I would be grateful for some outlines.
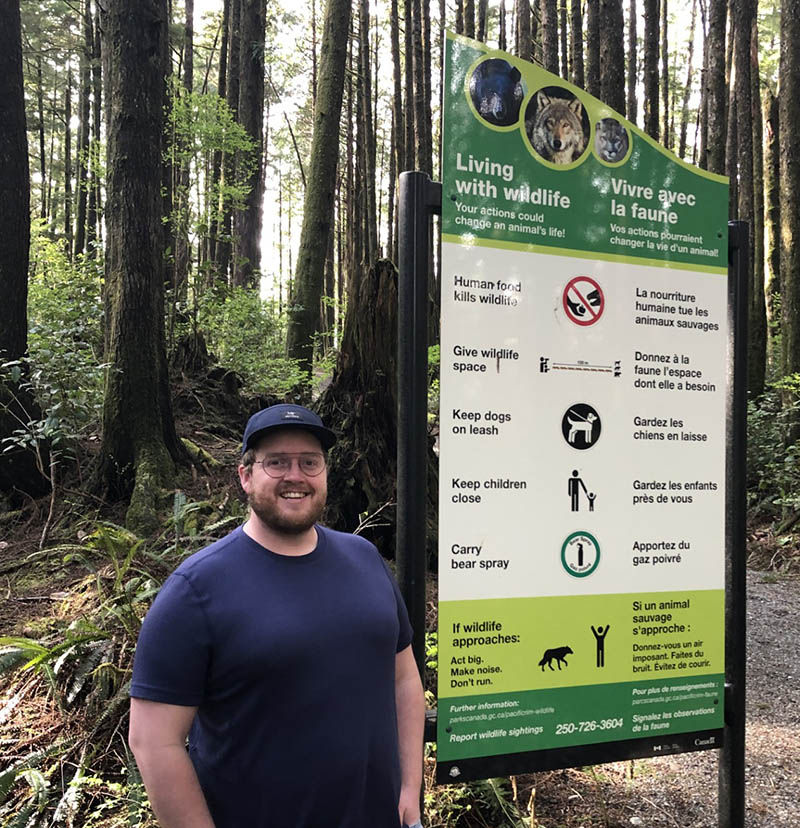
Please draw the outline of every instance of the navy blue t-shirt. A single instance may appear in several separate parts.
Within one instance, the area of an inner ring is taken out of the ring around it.
[[[166,581],[144,621],[135,654],[131,696],[159,702],[199,707],[189,736],[190,754],[217,828],[396,828],[398,824],[399,770],[395,702],[395,655],[412,641],[408,615],[396,585],[375,547],[364,539],[317,526],[318,544],[312,553],[298,557],[273,554],[239,529],[184,561]]]

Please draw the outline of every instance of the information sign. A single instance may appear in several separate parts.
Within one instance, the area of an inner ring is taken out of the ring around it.
[[[720,746],[724,698],[724,581],[727,343],[727,179],[687,166],[601,102],[544,70],[465,38],[448,34],[443,102],[441,408],[440,448],[438,776],[441,781]]]

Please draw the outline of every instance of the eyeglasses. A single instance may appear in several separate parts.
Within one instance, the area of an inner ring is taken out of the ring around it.
[[[280,478],[286,475],[291,469],[293,459],[296,458],[298,462],[298,467],[303,474],[310,477],[316,477],[325,469],[326,463],[325,456],[321,453],[311,453],[283,454],[274,454],[253,462],[261,465],[267,475],[273,478]]]

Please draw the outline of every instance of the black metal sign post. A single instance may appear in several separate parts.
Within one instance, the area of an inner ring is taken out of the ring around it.
[[[746,597],[746,381],[749,254],[749,227],[746,222],[729,222],[729,270],[728,315],[729,322],[727,426],[728,446],[726,477],[726,597],[725,652],[726,678],[724,743],[719,762],[719,828],[741,828],[744,824],[745,803]]]
[[[441,184],[432,182],[427,173],[405,172],[399,176],[399,241],[398,328],[397,367],[398,377],[397,494],[397,512],[396,555],[399,585],[406,602],[414,632],[413,649],[420,673],[424,674],[425,644],[425,619],[427,464],[428,289],[429,231],[431,216],[441,211]]]
[[[398,576],[415,632],[414,651],[421,673],[424,667],[427,408],[427,313],[430,216],[441,211],[442,188],[422,172],[402,172],[399,185],[398,440],[398,490],[397,545]],[[745,556],[746,360],[747,291],[749,264],[748,224],[742,222],[729,223],[728,317],[729,321],[726,486],[726,570],[725,637],[726,662],[725,721],[719,767],[719,828],[740,828],[744,825],[745,643]],[[706,749],[720,744],[717,731],[672,734],[667,744],[654,737],[472,759],[461,765],[456,778],[464,780],[537,770],[562,768]],[[435,713],[429,717],[425,740],[435,740]]]

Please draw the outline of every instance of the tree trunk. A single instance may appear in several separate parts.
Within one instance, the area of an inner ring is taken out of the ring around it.
[[[230,6],[229,51],[227,65],[227,78],[226,101],[234,119],[238,121],[240,54],[240,17],[242,0],[229,0]],[[221,230],[217,245],[216,266],[218,277],[222,282],[227,282],[232,258],[233,210],[229,202],[222,206]],[[236,161],[235,154],[229,153],[223,158],[223,181],[227,184],[232,183],[236,175]]]
[[[178,148],[178,156],[180,160],[177,172],[178,183],[175,191],[173,210],[175,216],[173,245],[174,257],[172,314],[177,300],[185,301],[188,289],[188,279],[191,262],[191,252],[189,238],[190,190],[190,163],[191,143],[181,139]],[[194,64],[193,24],[194,0],[184,0],[185,14],[184,26],[183,67],[182,90],[181,94],[187,99],[193,90]]]
[[[359,148],[363,155],[363,193],[364,197],[363,228],[366,247],[365,251],[367,266],[377,258],[377,217],[375,180],[376,176],[376,145],[372,106],[372,75],[370,61],[370,29],[368,0],[361,0],[359,6],[359,92],[363,142]],[[415,49],[415,59],[419,59],[419,71],[421,75],[421,57]],[[415,25],[415,41],[418,33]],[[418,8],[420,0],[415,0]]]
[[[475,38],[475,13],[474,0],[462,0],[463,4],[464,23],[465,29],[464,34],[470,38]]]
[[[600,74],[600,0],[586,0],[586,66],[585,70],[586,80],[586,88],[590,95],[597,97],[601,97]]]
[[[223,154],[221,150],[215,149],[212,162],[211,183],[211,218],[209,224],[208,261],[214,263],[216,271],[218,237],[220,229],[220,223],[221,213],[224,208],[219,190],[221,181]],[[217,94],[222,100],[226,100],[228,61],[228,48],[229,40],[231,0],[224,0],[221,27],[221,41],[219,57],[219,69],[217,89]]]
[[[113,497],[131,495],[126,522],[138,532],[152,532],[158,525],[157,507],[161,490],[172,483],[173,461],[185,457],[174,428],[166,366],[161,221],[163,202],[161,191],[168,20],[166,0],[141,0],[132,7],[126,0],[108,0],[106,30],[110,67],[108,143],[108,240],[107,257],[109,324],[108,376],[103,409],[103,443],[95,481]]]
[[[625,65],[624,40],[624,26],[622,4],[621,0],[599,0],[601,17],[604,23],[600,28],[600,98],[613,109],[624,116],[626,110],[624,69]]]
[[[638,70],[638,52],[637,31],[638,25],[636,0],[630,0],[628,27],[628,48],[627,52],[628,64],[627,87],[627,99],[626,106],[627,118],[635,124],[638,116],[638,98],[636,89]]]
[[[0,203],[3,207],[3,231],[0,236],[0,364],[24,358],[27,350],[27,303],[30,227],[30,185],[22,61],[20,10],[18,0],[0,0],[0,75]],[[47,485],[37,467],[35,456],[28,448],[18,448],[0,453],[0,491],[12,493],[12,502],[16,506],[20,492],[38,496],[46,491]],[[41,416],[20,380],[26,373],[22,369],[20,379],[14,379],[5,371],[0,370],[0,439],[11,436],[19,426],[19,421],[26,423]]]
[[[238,120],[253,142],[253,150],[248,162],[248,174],[244,179],[247,189],[244,208],[235,212],[235,251],[233,283],[239,286],[256,287],[260,276],[260,260],[261,212],[263,197],[262,164],[264,95],[264,56],[266,13],[266,0],[241,0],[239,72],[239,89]],[[237,168],[241,169],[242,156],[237,159]]]
[[[478,11],[478,22],[476,35],[476,39],[482,42],[486,42],[487,37],[488,11],[488,0],[479,0]]]
[[[92,26],[89,0],[84,0],[83,25],[84,40],[80,56],[79,127],[77,149],[77,176],[76,180],[77,202],[74,247],[74,259],[86,252],[86,223],[87,219],[88,175],[90,132],[91,61],[92,57]]]
[[[318,92],[308,182],[305,195],[305,206],[295,279],[295,304],[289,314],[287,336],[287,349],[290,356],[298,359],[303,370],[310,374],[313,360],[313,340],[317,327],[319,300],[321,293],[328,234],[331,230],[339,143],[339,125],[344,85],[344,76],[350,21],[350,0],[328,0],[321,49]]]
[[[683,97],[678,155],[682,160],[685,156],[688,129],[689,109],[689,102],[693,78],[693,63],[697,0],[693,0],[692,5],[691,19],[688,44],[687,75],[685,88]]]
[[[560,29],[559,33],[560,51],[560,76],[564,79],[569,79],[569,73],[568,24],[567,0],[560,0],[559,5],[559,25]]]
[[[395,500],[397,391],[396,376],[397,277],[393,264],[379,259],[359,282],[357,290],[351,291],[339,356],[331,383],[319,400],[317,410],[328,425],[340,433],[340,439],[332,450],[329,478],[329,495],[326,518],[330,525],[351,532],[357,527],[364,512],[373,513],[382,506]]]
[[[766,139],[764,165],[765,227],[767,272],[766,295],[766,303],[768,318],[771,323],[779,322],[777,311],[781,289],[780,259],[781,253],[780,225],[781,219],[780,172],[780,132],[778,110],[778,98],[772,90],[768,88],[764,102],[764,120]]]
[[[37,57],[37,102],[39,149],[39,156],[41,183],[41,194],[40,217],[44,220],[47,216],[47,183],[48,179],[47,175],[45,141],[44,100],[42,58],[41,53]]]
[[[706,40],[706,57],[707,69],[705,94],[707,132],[706,157],[704,167],[711,172],[725,175],[725,157],[727,126],[727,110],[728,104],[725,80],[725,37],[727,10],[725,0],[709,0],[708,34]]]
[[[666,148],[671,149],[670,120],[670,108],[669,104],[670,98],[669,53],[668,30],[668,0],[660,0],[661,26],[661,44],[660,48],[661,56],[661,111],[662,115],[661,142]]]
[[[517,0],[516,36],[516,53],[519,58],[529,61],[533,60],[533,45],[530,4],[529,0]]]
[[[506,9],[505,0],[500,0],[498,16],[498,50],[507,51],[506,24]],[[579,0],[573,0],[573,2],[579,2]],[[441,0],[442,4],[445,0]],[[442,59],[442,66],[444,61]]]
[[[750,58],[751,66],[750,79],[751,85],[753,192],[753,229],[752,233],[753,249],[753,276],[750,300],[750,313],[748,335],[750,340],[749,357],[751,361],[749,389],[753,397],[758,398],[764,391],[767,359],[767,319],[765,295],[764,262],[764,179],[763,128],[759,81],[758,38],[755,4],[753,4],[751,22],[751,49]]]
[[[780,190],[782,198],[781,211],[781,254],[780,267],[783,292],[782,298],[783,376],[800,372],[800,132],[795,128],[800,122],[800,18],[800,0],[782,0],[781,11],[779,117],[780,125]],[[793,444],[800,435],[800,420],[796,407],[798,394],[785,392],[784,404],[789,416],[785,438],[787,445]]]
[[[583,23],[581,5],[581,0],[571,0],[571,15],[570,26],[571,72],[570,79],[572,83],[583,89],[585,82],[584,71],[583,48]]]
[[[72,77],[70,68],[68,63],[67,70],[67,75],[64,93],[65,98],[64,111],[65,126],[64,131],[64,247],[68,257],[72,257],[73,240],[72,215],[72,172],[71,143],[72,93]]]
[[[659,0],[644,0],[643,4],[645,21],[644,34],[643,80],[644,84],[644,131],[657,141],[659,134],[659,70],[658,66],[659,46],[658,36],[659,28]]]
[[[541,4],[542,12],[542,29],[544,68],[551,73],[558,75],[559,69],[559,63],[558,46],[559,42],[558,25],[557,0],[542,0]]]
[[[92,140],[90,144],[90,163],[89,202],[87,210],[87,251],[90,258],[95,258],[100,237],[100,218],[102,211],[100,173],[99,175],[101,144],[102,81],[102,67],[101,40],[99,20],[99,12],[96,12],[92,24],[93,31],[92,54],[92,87],[93,95],[92,118]]]

